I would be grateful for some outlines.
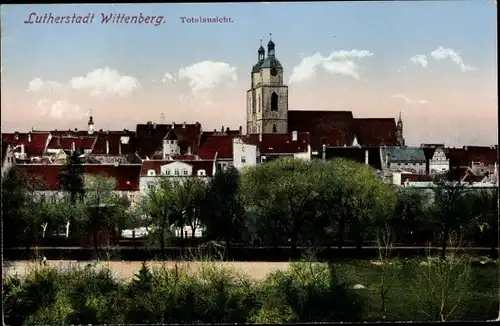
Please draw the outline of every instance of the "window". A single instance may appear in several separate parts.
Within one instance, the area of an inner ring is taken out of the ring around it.
[[[243,151],[244,153],[245,148],[243,145],[241,148],[242,153]]]
[[[276,92],[273,92],[271,96],[271,111],[278,111],[278,94],[277,96]]]
[[[273,127],[272,132],[275,133],[277,132],[277,128],[275,124],[273,124]]]
[[[197,174],[199,175],[197,176],[205,176],[206,174],[205,170],[201,169],[202,170],[198,170]]]
[[[241,159],[241,163],[244,163],[242,164],[246,163],[246,159],[245,156],[242,156]]]
[[[166,175],[169,176],[171,175],[171,172],[168,168],[165,172]]]
[[[149,189],[153,189],[154,187],[154,183],[152,182],[148,182],[147,185],[148,190]]]
[[[188,170],[187,169],[183,169],[183,175],[186,176],[188,175]]]
[[[149,171],[148,169],[147,175],[150,176],[155,176],[156,172],[155,174],[155,170],[151,169]]]
[[[174,172],[175,176],[179,176],[180,174],[180,173],[179,169],[175,169]]]

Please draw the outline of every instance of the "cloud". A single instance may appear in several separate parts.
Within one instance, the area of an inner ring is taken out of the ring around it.
[[[324,56],[318,52],[311,56],[303,57],[300,63],[293,68],[289,83],[293,83],[310,80],[314,77],[318,68],[322,68],[329,73],[339,75],[349,76],[359,80],[360,79],[359,68],[358,64],[354,60],[359,60],[374,55],[370,51],[353,49],[354,50],[341,50],[333,52],[329,56]]]
[[[52,118],[59,119],[69,119],[74,120],[79,119],[85,115],[82,111],[79,106],[71,103],[67,100],[63,99],[62,100],[52,101],[48,99],[44,98],[38,101],[36,105],[37,115],[42,116],[48,116]]]
[[[193,92],[209,89],[222,84],[232,81],[236,81],[237,79],[236,67],[233,67],[226,63],[210,61],[206,60],[206,61],[199,62],[187,67],[179,69],[178,76],[181,79],[188,79],[190,87],[192,88]]]
[[[51,90],[59,88],[62,86],[60,83],[52,81],[45,81],[40,78],[37,77],[30,81],[30,82],[27,89],[25,90],[28,92],[36,92],[48,90]]]
[[[122,75],[117,71],[106,66],[104,69],[98,69],[88,73],[84,76],[73,77],[70,81],[70,85],[73,89],[86,91],[92,96],[99,96],[112,95],[121,97],[125,97],[129,95],[134,91],[142,87],[137,79],[131,76]]]
[[[429,54],[436,60],[443,60],[448,59],[460,66],[462,71],[468,71],[475,70],[475,68],[471,66],[466,65],[463,60],[459,54],[459,53],[452,49],[440,46]]]
[[[411,62],[416,65],[419,65],[423,67],[423,68],[427,68],[428,66],[428,60],[426,55],[422,54],[418,54],[413,56],[408,60]]]
[[[398,98],[404,100],[406,104],[414,105],[417,104],[428,104],[428,101],[426,100],[417,100],[411,99],[406,96],[403,94],[396,94],[392,95],[396,98]]]
[[[176,80],[174,76],[167,72],[168,73],[165,73],[161,80],[163,84],[164,83],[171,82],[175,82]]]

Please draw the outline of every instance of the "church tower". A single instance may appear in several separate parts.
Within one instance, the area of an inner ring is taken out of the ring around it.
[[[399,145],[404,147],[405,145],[405,140],[403,136],[403,123],[401,115],[401,113],[400,111],[399,117],[396,128],[397,141]]]
[[[284,85],[283,80],[283,67],[275,55],[275,44],[271,38],[267,46],[267,58],[265,58],[265,50],[262,45],[258,50],[258,62],[253,67],[251,75],[251,87],[247,92],[247,134],[278,133],[280,134],[287,133],[288,99],[288,86]]]
[[[88,134],[91,135],[93,134],[95,130],[94,127],[94,123],[92,115],[89,116],[88,127]]]

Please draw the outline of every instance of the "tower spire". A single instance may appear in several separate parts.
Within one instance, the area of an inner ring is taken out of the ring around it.
[[[263,61],[265,56],[265,50],[262,44],[262,39],[260,39],[260,46],[258,50],[258,58],[259,62]]]
[[[275,44],[272,40],[272,33],[269,33],[270,37],[270,41],[269,41],[267,46],[268,48],[268,57],[274,57],[275,55]]]

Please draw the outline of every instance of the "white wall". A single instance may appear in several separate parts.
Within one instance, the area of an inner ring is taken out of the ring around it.
[[[425,162],[413,163],[408,163],[390,162],[390,159],[389,161],[389,165],[388,169],[389,171],[398,172],[404,171],[405,172],[411,172],[417,174],[425,174],[426,170],[426,166]]]
[[[434,153],[433,157],[429,160],[429,174],[444,173],[448,171],[449,171],[449,161],[446,157],[444,150],[441,148],[437,148]]]
[[[246,167],[256,165],[257,163],[257,146],[255,145],[245,144],[241,139],[237,137],[233,139],[233,165],[237,170],[241,170]]]
[[[3,180],[3,178],[14,164],[15,164],[15,156],[11,146],[9,145],[7,148],[4,159],[3,157],[2,159],[3,159],[1,170],[1,177]]]

